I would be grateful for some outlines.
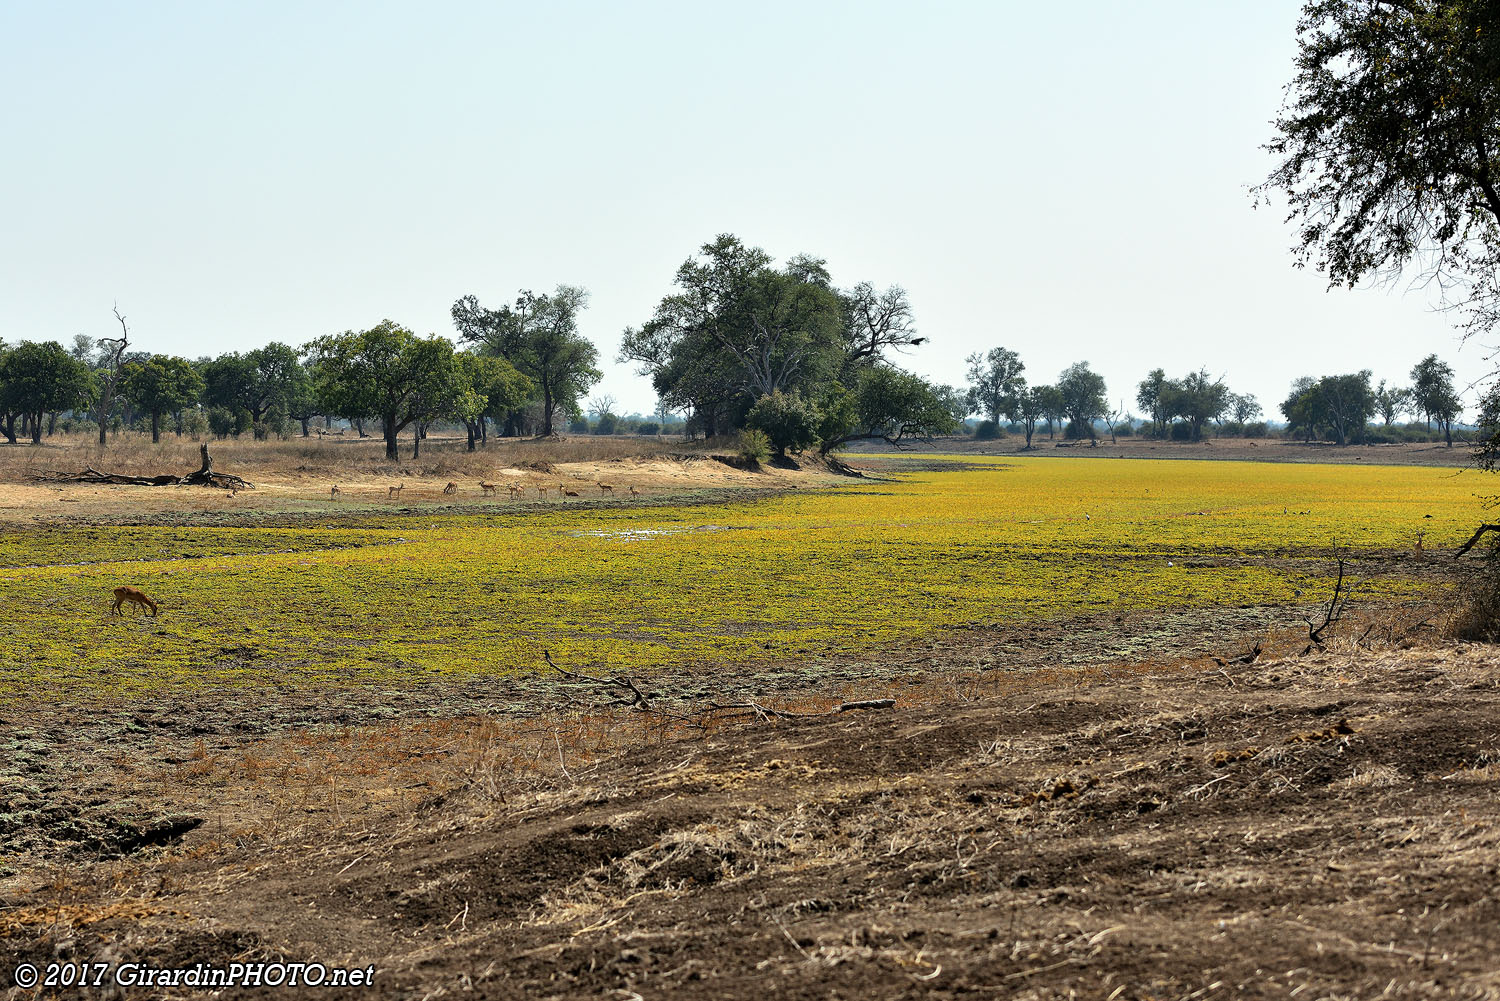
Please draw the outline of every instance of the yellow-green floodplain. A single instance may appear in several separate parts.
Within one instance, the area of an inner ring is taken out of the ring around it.
[[[119,689],[141,694],[203,684],[411,683],[445,675],[534,670],[545,647],[566,664],[646,671],[670,665],[788,661],[898,641],[950,626],[1129,609],[1229,606],[1291,602],[1296,590],[1325,586],[1335,540],[1359,555],[1411,552],[1421,532],[1427,550],[1458,545],[1481,519],[1485,479],[1450,469],[1073,458],[967,459],[946,471],[939,456],[928,470],[908,471],[826,492],[789,494],[723,505],[475,513],[371,515],[303,528],[57,527],[19,532],[1,542],[0,684],[11,694]],[[108,616],[109,592],[123,583],[142,588],[162,604],[161,618]],[[1398,596],[1426,586],[1383,559],[1370,590]]]

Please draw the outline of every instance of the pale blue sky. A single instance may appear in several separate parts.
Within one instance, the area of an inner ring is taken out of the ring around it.
[[[837,282],[905,285],[930,343],[908,357],[908,366],[941,382],[962,383],[965,354],[1001,344],[1019,350],[1035,383],[1084,358],[1132,408],[1135,382],[1159,364],[1175,375],[1203,365],[1274,410],[1293,376],[1368,368],[1397,382],[1428,351],[1450,360],[1466,383],[1489,369],[1477,344],[1460,349],[1450,317],[1433,313],[1427,296],[1380,289],[1327,293],[1317,273],[1293,271],[1280,210],[1254,209],[1247,191],[1271,166],[1263,152],[1293,54],[1296,0],[1083,0],[1067,3],[52,3],[0,0],[0,191],[0,336],[9,341],[113,334],[112,303],[129,316],[137,347],[196,356],[368,326],[387,316],[420,331],[453,334],[447,308],[467,292],[491,303],[568,282],[592,291],[581,329],[601,347],[607,390],[630,411],[654,406],[649,382],[613,361],[621,328],[647,319],[681,261],[720,231],[784,257],[801,251],[826,257]]]

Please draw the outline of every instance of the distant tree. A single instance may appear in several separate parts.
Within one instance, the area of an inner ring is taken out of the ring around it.
[[[313,372],[318,393],[330,412],[373,414],[381,419],[388,461],[398,459],[398,433],[414,423],[433,420],[454,412],[456,397],[467,389],[456,376],[453,343],[435,335],[424,338],[387,319],[369,330],[326,336],[312,343]],[[414,454],[419,448],[419,438],[414,438]]]
[[[984,354],[974,353],[967,357],[969,383],[968,398],[970,412],[980,412],[993,421],[998,422],[1002,416],[1015,408],[1018,394],[1025,386],[1022,376],[1025,367],[1016,352],[1002,347],[996,347]]]
[[[1236,423],[1240,425],[1245,425],[1263,413],[1262,408],[1255,395],[1231,393],[1228,400],[1228,411]]]
[[[1202,429],[1207,422],[1220,418],[1229,409],[1230,393],[1221,380],[1212,379],[1205,368],[1178,380],[1169,381],[1163,391],[1162,406],[1170,416],[1183,418],[1189,428],[1191,440],[1201,441]]]
[[[1281,194],[1290,204],[1289,220],[1298,226],[1297,263],[1313,262],[1335,284],[1353,287],[1370,274],[1393,276],[1413,264],[1448,291],[1456,285],[1457,301],[1467,310],[1469,333],[1488,331],[1500,316],[1500,87],[1500,23],[1493,0],[1307,0],[1299,23],[1296,71],[1276,127],[1279,134],[1266,148],[1281,161],[1257,192]]]
[[[532,382],[540,398],[540,435],[552,436],[556,417],[560,410],[572,415],[579,412],[579,400],[602,377],[597,367],[597,348],[577,331],[577,316],[587,305],[588,293],[580,288],[560,285],[551,293],[540,295],[524,290],[513,304],[494,310],[484,309],[472,295],[456,302],[451,313],[463,340],[479,345],[482,351],[505,359]]]
[[[1041,417],[1047,422],[1049,440],[1054,437],[1054,426],[1062,422],[1068,415],[1067,402],[1058,386],[1044,385],[1033,388],[1032,392]]]
[[[268,431],[265,421],[272,408],[279,406],[288,412],[291,403],[310,395],[309,376],[301,361],[299,351],[283,343],[272,342],[264,346],[242,354],[236,352],[223,354],[202,366],[202,375],[205,385],[205,402],[211,406],[221,406],[233,411],[242,410],[250,414],[252,432],[257,439],[264,438]]]
[[[1413,368],[1411,374],[1413,384],[1411,388],[1413,404],[1418,411],[1426,415],[1429,425],[1435,421],[1443,432],[1447,446],[1452,447],[1452,422],[1462,410],[1461,402],[1453,384],[1454,374],[1452,367],[1438,359],[1435,354],[1426,357]]]
[[[1092,440],[1096,440],[1094,422],[1104,416],[1108,411],[1105,382],[1102,376],[1092,371],[1087,362],[1079,362],[1064,370],[1059,377],[1057,389],[1061,396],[1064,411],[1070,423],[1086,432]]]
[[[1025,435],[1025,443],[1024,450],[1031,450],[1034,431],[1039,420],[1043,419],[1048,411],[1048,402],[1046,398],[1052,387],[1027,387],[1023,378],[1018,383],[1017,391],[1010,410],[1005,415],[1008,419],[1021,425]]]
[[[853,409],[839,409],[837,423],[830,426],[826,411],[821,431],[823,455],[843,447],[853,440],[882,440],[892,445],[899,445],[908,438],[929,439],[938,435],[951,434],[959,426],[950,401],[919,376],[887,366],[872,366],[861,373],[856,391],[852,395]]]
[[[1159,437],[1165,435],[1166,424],[1168,420],[1165,397],[1168,391],[1168,379],[1163,369],[1159,368],[1151,371],[1138,386],[1136,399],[1138,404],[1149,416],[1149,420],[1153,428],[1153,434]]]
[[[97,407],[98,443],[101,448],[107,447],[107,433],[121,373],[121,369],[129,341],[129,332],[125,317],[115,306],[114,314],[123,331],[119,338],[98,338],[93,340],[94,359],[91,365],[95,388],[94,399]],[[75,350],[82,346],[82,341],[75,337]]]
[[[0,429],[11,444],[16,442],[15,420],[24,416],[34,444],[40,444],[43,430],[42,416],[44,412],[71,409],[80,406],[88,396],[91,388],[90,374],[86,365],[75,359],[57,342],[40,343],[23,341],[18,345],[0,352]]]
[[[198,400],[206,389],[203,378],[192,364],[183,358],[158,354],[129,362],[124,367],[121,382],[121,390],[124,396],[149,415],[153,443],[159,442],[162,414],[174,413]]]
[[[1390,427],[1399,415],[1410,408],[1412,396],[1410,389],[1387,386],[1386,380],[1382,379],[1375,391],[1376,412],[1380,414],[1384,427]]]
[[[1366,370],[1359,373],[1339,376],[1325,376],[1317,381],[1316,390],[1322,401],[1323,416],[1334,433],[1337,445],[1346,445],[1352,437],[1361,437],[1375,407],[1374,393],[1370,385],[1371,372]]]
[[[1317,380],[1311,377],[1300,377],[1293,382],[1289,393],[1280,408],[1288,423],[1288,431],[1293,434],[1301,433],[1306,441],[1311,441],[1324,423],[1324,405],[1320,394],[1317,389]]]

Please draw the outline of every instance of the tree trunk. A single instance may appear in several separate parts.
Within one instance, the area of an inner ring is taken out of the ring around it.
[[[553,435],[553,404],[551,387],[549,383],[544,380],[543,384],[544,400],[542,437],[547,437]]]
[[[160,411],[152,410],[151,423],[152,440],[153,444],[159,443],[160,439],[159,424],[160,426]]]
[[[15,414],[4,414],[3,426],[0,426],[0,432],[3,432],[7,440],[11,444],[16,444],[15,419]]]
[[[383,428],[386,447],[386,459],[394,461],[399,459],[396,424],[394,419],[390,419],[383,422]]]
[[[302,432],[303,438],[310,437],[310,423],[311,419],[308,417],[301,418]]]
[[[413,449],[412,458],[415,459],[419,457],[422,434],[422,426],[420,421],[413,424]]]
[[[467,451],[472,452],[476,450],[476,431],[474,422],[466,421],[467,437]]]
[[[48,416],[48,425],[47,432],[48,436],[54,435],[56,431],[56,425],[58,417],[58,411],[53,411]]]
[[[40,446],[42,437],[42,413],[38,411],[30,417],[30,426],[32,434],[32,443]]]

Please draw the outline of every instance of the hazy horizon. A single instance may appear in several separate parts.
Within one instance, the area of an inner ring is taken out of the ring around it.
[[[782,259],[800,252],[826,258],[837,285],[905,286],[928,344],[898,360],[939,383],[963,384],[965,355],[1000,345],[1020,351],[1031,382],[1051,382],[1066,365],[1085,359],[1108,379],[1110,399],[1134,411],[1135,384],[1153,367],[1177,376],[1200,367],[1259,398],[1270,418],[1294,377],[1369,369],[1396,384],[1429,352],[1452,362],[1465,388],[1492,368],[1422,290],[1327,290],[1320,274],[1294,270],[1281,209],[1254,206],[1249,191],[1271,168],[1264,144],[1291,70],[1298,2],[1183,3],[1079,4],[1068,21],[1020,4],[882,4],[770,5],[727,11],[686,4],[505,6],[362,4],[3,8],[0,16],[11,155],[0,167],[9,202],[0,281],[0,337],[9,342],[114,335],[113,304],[128,316],[136,348],[194,356],[367,327],[384,318],[453,337],[448,307],[466,293],[495,306],[523,290],[581,284],[592,296],[579,328],[600,347],[602,384],[625,412],[655,409],[650,381],[614,361],[621,329],[648,319],[680,263],[716,234],[728,231]]]

